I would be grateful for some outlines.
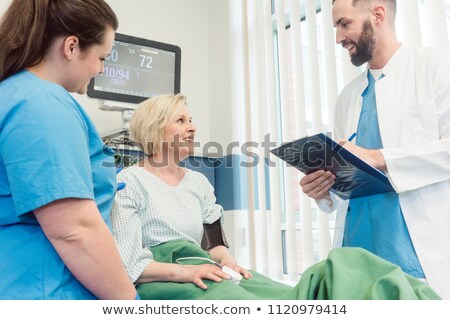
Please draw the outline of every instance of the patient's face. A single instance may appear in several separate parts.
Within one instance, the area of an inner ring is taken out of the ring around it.
[[[164,130],[163,143],[163,154],[171,153],[180,160],[182,160],[192,154],[194,150],[194,142],[196,129],[192,122],[192,118],[187,107],[183,106],[179,112],[177,111],[171,115],[167,124]]]

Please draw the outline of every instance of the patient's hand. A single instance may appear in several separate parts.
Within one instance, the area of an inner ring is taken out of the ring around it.
[[[182,282],[189,282],[193,283],[202,289],[207,289],[207,285],[203,282],[203,278],[217,282],[221,282],[223,278],[224,279],[228,280],[230,277],[225,273],[217,266],[212,264],[205,264],[201,265],[184,265],[180,266],[182,271],[176,276],[176,280],[174,279],[171,281]]]
[[[172,263],[165,263],[154,261],[152,261],[145,269],[138,279],[136,280],[135,284],[164,281],[183,283],[192,283],[203,289],[207,289],[207,285],[203,282],[203,278],[217,282],[221,282],[224,279],[230,279],[229,275],[224,272],[217,266],[213,264],[193,265],[183,265]]]
[[[251,273],[245,269],[236,264],[236,260],[230,255],[225,255],[227,256],[224,256],[220,262],[220,263],[222,266],[226,266],[235,271],[239,273],[246,279],[252,278],[253,277]]]

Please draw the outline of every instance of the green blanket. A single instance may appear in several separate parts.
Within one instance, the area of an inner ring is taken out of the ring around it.
[[[191,283],[157,282],[142,284],[137,287],[141,299],[171,300],[176,299],[199,300],[248,300],[265,299],[269,300],[344,299],[348,300],[365,299],[406,299],[410,300],[423,299],[440,299],[438,295],[425,283],[403,273],[400,268],[362,249],[356,248],[339,248],[331,251],[328,258],[308,268],[302,275],[298,284],[294,287],[288,286],[272,280],[252,270],[253,279],[242,279],[239,285],[227,280],[218,283],[208,280],[204,280],[208,287],[206,291]],[[152,248],[155,260],[161,262],[176,263],[176,259],[183,257],[209,257],[208,253],[197,246],[186,241],[176,240]]]

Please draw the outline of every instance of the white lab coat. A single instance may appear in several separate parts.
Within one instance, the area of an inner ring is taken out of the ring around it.
[[[408,48],[402,45],[382,71],[385,77],[377,81],[375,86],[380,132],[384,148],[382,151],[387,165],[389,178],[399,197],[401,208],[415,249],[429,284],[443,299],[450,299],[450,220],[450,52],[444,50],[417,48]],[[335,139],[344,140],[356,131],[362,104],[361,94],[367,85],[367,73],[364,72],[345,87],[340,95],[336,106],[334,123]],[[326,212],[331,212],[337,207],[337,213],[334,246],[341,246],[348,203],[332,195],[331,199],[324,199],[318,202],[319,207]],[[386,219],[390,219],[387,212]]]

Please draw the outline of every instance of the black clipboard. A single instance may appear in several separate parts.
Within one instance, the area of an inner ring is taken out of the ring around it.
[[[271,150],[272,153],[290,165],[296,168],[302,172],[308,174],[318,170],[324,170],[333,172],[336,177],[335,183],[329,190],[344,200],[377,194],[391,192],[395,192],[385,173],[370,165],[346,149],[341,146],[323,133],[320,133],[283,144],[279,147]]]

